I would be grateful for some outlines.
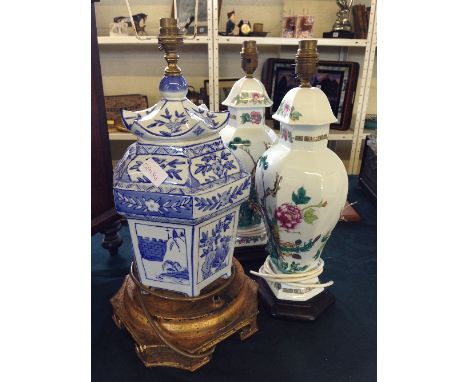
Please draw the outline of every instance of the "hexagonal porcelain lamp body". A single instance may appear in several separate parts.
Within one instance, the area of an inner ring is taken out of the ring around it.
[[[204,287],[220,277],[230,277],[240,204],[249,197],[250,177],[233,154],[223,144],[218,131],[225,126],[229,116],[228,112],[212,113],[203,105],[198,107],[186,98],[187,84],[182,76],[165,76],[160,83],[161,100],[155,105],[145,110],[133,112],[123,110],[122,115],[125,125],[139,140],[131,145],[116,166],[114,176],[114,195],[116,210],[128,219],[134,253],[141,282],[146,285],[197,296]],[[162,184],[157,187],[140,171],[140,166],[148,159],[157,163],[168,175]]]
[[[224,143],[242,163],[248,172],[254,175],[256,164],[261,155],[278,139],[275,132],[265,124],[265,107],[270,107],[272,103],[263,85],[259,80],[247,76],[237,80],[223,104],[229,107],[230,119],[225,128],[221,130],[220,134]],[[240,208],[238,232],[237,237],[237,246],[263,245],[267,243],[267,232],[261,214],[251,207],[257,201],[254,181],[252,183],[249,200],[243,203]]]
[[[337,155],[327,147],[330,123],[336,121],[327,98],[321,89],[311,87],[297,87],[287,93],[273,117],[280,122],[280,140],[265,152],[258,162],[255,179],[259,199],[268,221],[268,225],[272,239],[269,246],[270,258],[275,273],[299,273],[312,270],[318,266],[320,257],[326,243],[339,219],[346,200],[348,185],[347,173],[343,164]],[[280,299],[306,301],[324,290],[320,288],[303,287],[285,282],[267,281],[274,294]],[[319,282],[317,278],[310,282]]]

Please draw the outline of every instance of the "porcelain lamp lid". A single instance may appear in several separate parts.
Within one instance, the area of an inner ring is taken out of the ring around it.
[[[221,103],[224,105],[230,107],[242,108],[263,107],[270,107],[273,103],[269,97],[263,84],[255,78],[245,76],[237,81],[235,83],[226,99]]]
[[[194,104],[186,98],[188,87],[186,82],[183,76],[164,76],[160,83],[160,90],[162,98],[159,102],[150,108],[139,111],[134,111],[122,110],[122,118],[126,128],[141,139],[147,141],[160,141],[162,137],[166,141],[171,141],[193,139],[201,138],[216,133],[222,128],[229,118],[229,113],[225,112],[210,112],[205,105],[198,106]]]
[[[292,125],[323,125],[338,122],[332,111],[330,104],[326,95],[321,89],[314,87],[297,87],[292,89],[286,94],[272,118],[280,122]]]

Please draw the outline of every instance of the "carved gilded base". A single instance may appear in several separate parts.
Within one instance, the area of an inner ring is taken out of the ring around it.
[[[194,371],[209,362],[217,344],[238,331],[241,340],[248,338],[258,330],[256,320],[258,312],[257,297],[257,284],[246,275],[238,261],[233,258],[233,273],[229,279],[219,279],[205,288],[199,297],[187,297],[178,293],[152,288],[142,292],[132,276],[128,275],[119,291],[110,300],[114,311],[113,318],[118,328],[126,328],[134,339],[137,354],[146,366],[168,366]],[[153,321],[147,319],[148,314]]]

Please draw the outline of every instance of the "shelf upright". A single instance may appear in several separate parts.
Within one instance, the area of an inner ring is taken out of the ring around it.
[[[217,41],[216,37],[218,33],[217,23],[217,1],[208,0],[207,3],[208,29],[208,54],[209,76],[209,93],[212,94],[218,89],[218,71],[217,67],[218,57],[217,44],[215,49],[215,45]],[[211,96],[209,99],[209,106],[208,104],[210,110],[218,111],[218,104],[217,99]],[[216,19],[216,23],[215,24],[214,19]]]
[[[213,87],[209,90],[211,90],[210,99],[210,109],[215,111],[219,111],[219,45],[219,40],[218,31],[219,17],[218,0],[208,0],[212,10],[211,17],[212,23],[211,27],[212,35],[212,42],[213,60],[210,60],[210,65],[212,66],[213,76]]]
[[[348,171],[351,174],[359,174],[359,157],[361,152],[362,140],[365,137],[364,126],[371,84],[377,42],[376,23],[376,4],[377,0],[372,0],[369,18],[369,26],[365,54],[363,63],[362,78],[357,100],[356,119],[354,129],[351,151],[350,165]]]

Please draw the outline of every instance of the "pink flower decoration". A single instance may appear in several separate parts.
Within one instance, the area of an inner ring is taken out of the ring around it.
[[[256,124],[260,124],[262,118],[261,113],[256,111],[252,111],[250,115],[251,117],[251,122]]]
[[[303,218],[301,210],[295,205],[288,203],[284,203],[275,210],[275,216],[281,227],[289,231],[289,230],[294,228],[300,223],[301,223]]]
[[[257,92],[252,92],[251,94],[253,101],[259,101],[261,97],[261,94]]]
[[[285,112],[289,112],[290,108],[290,107],[286,102],[284,105],[284,110]]]

